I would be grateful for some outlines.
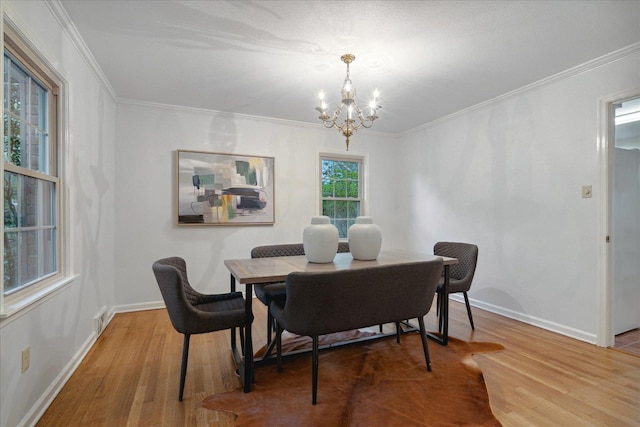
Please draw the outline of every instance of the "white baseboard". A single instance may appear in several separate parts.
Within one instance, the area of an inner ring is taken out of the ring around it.
[[[57,396],[99,337],[93,332],[87,339],[69,362],[17,426],[34,426]],[[597,342],[595,334],[590,333],[565,326],[529,315],[510,310],[470,298],[470,304],[475,307],[538,327],[563,335],[593,344]],[[106,328],[115,314],[165,308],[164,301],[151,302],[114,306],[108,310],[105,327]],[[460,295],[454,294],[449,298],[464,304],[464,298]]]
[[[28,427],[35,426],[73,374],[97,340],[99,336],[94,330],[58,375],[24,417],[18,425],[20,427]],[[115,314],[130,312],[165,308],[164,301],[155,301],[151,302],[114,306],[108,310],[102,331],[105,329],[113,318]],[[98,315],[101,309],[96,315]]]
[[[484,302],[469,298],[470,304],[475,307],[509,318],[556,333],[583,341],[592,344],[597,344],[597,339],[596,334],[573,328],[560,324],[552,322],[529,315],[500,307]],[[464,304],[464,297],[460,294],[452,294],[449,298]]]
[[[35,404],[18,425],[21,426],[35,426],[39,420],[49,407],[73,374],[97,340],[100,334],[94,331],[87,339],[68,363],[41,396]],[[114,308],[107,310],[104,324],[101,332],[106,328],[116,313]]]
[[[140,311],[157,309],[161,309],[166,307],[164,301],[160,300],[159,301],[155,301],[143,303],[130,304],[124,305],[118,305],[113,307],[110,312],[111,317],[118,313],[122,313]],[[258,300],[254,295],[253,300]],[[243,296],[245,291],[242,291]]]
[[[152,302],[142,303],[122,305],[114,306],[111,311],[111,316],[118,313],[122,313],[140,311],[148,310],[165,308],[165,305],[163,301],[154,301]]]
[[[92,332],[76,353],[45,391],[23,418],[17,426],[35,426],[38,421],[49,407],[53,401],[76,370],[97,339],[95,332]]]
[[[470,304],[475,307],[509,318],[547,330],[592,344],[597,344],[597,339],[595,334],[569,327],[568,326],[552,322],[529,315],[500,307],[470,298]],[[156,301],[145,303],[116,306],[110,311],[110,321],[114,314],[119,313],[165,308],[164,301]],[[449,298],[464,304],[464,300],[461,294],[452,294]]]

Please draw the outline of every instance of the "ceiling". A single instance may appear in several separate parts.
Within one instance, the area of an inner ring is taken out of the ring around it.
[[[316,97],[322,88],[332,109],[336,107],[347,67],[339,60],[342,53],[355,53],[356,59],[350,66],[359,105],[365,107],[374,89],[379,89],[382,107],[375,130],[397,134],[522,87],[640,41],[640,1],[234,1],[88,1],[60,0],[109,82],[118,99],[198,108],[319,124]]]

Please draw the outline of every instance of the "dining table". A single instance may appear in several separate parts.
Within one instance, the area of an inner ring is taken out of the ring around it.
[[[235,330],[231,330],[231,346],[234,357],[243,386],[244,392],[250,392],[253,380],[254,356],[251,328],[253,317],[252,304],[254,284],[285,282],[288,274],[294,272],[319,272],[347,270],[389,265],[396,265],[424,261],[430,261],[440,257],[443,261],[443,297],[439,298],[440,304],[438,310],[443,319],[441,323],[440,334],[427,333],[428,337],[443,345],[448,345],[448,304],[449,267],[458,263],[458,259],[454,258],[409,251],[382,251],[375,260],[355,260],[350,253],[337,253],[332,262],[328,263],[310,263],[305,256],[293,256],[235,259],[224,260],[224,264],[230,272],[230,290],[234,293],[238,284],[245,284],[245,317],[244,338],[241,353],[238,349]]]

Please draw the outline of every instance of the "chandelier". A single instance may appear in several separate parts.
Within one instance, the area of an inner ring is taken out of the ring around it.
[[[321,91],[319,95],[320,103],[316,110],[320,112],[319,119],[323,120],[323,125],[327,128],[335,128],[346,137],[346,149],[349,150],[349,141],[354,132],[361,128],[372,128],[374,120],[378,118],[376,112],[382,108],[378,103],[379,92],[376,90],[373,95],[373,99],[369,104],[369,115],[365,117],[363,113],[358,106],[355,99],[356,91],[350,79],[349,66],[355,59],[354,54],[343,54],[340,59],[347,65],[347,71],[341,93],[342,95],[342,101],[330,117],[327,112],[328,107],[324,99],[324,93]],[[343,109],[346,109],[346,117],[344,121],[340,122]]]

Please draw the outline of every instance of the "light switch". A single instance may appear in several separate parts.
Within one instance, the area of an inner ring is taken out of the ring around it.
[[[583,186],[582,189],[582,198],[591,198],[592,196],[592,186],[590,185],[588,186]]]

